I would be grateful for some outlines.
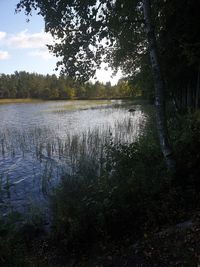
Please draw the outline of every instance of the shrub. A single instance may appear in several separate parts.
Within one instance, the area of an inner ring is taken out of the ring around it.
[[[138,238],[146,232],[157,231],[162,228],[186,219],[195,207],[195,201],[199,199],[199,193],[195,194],[196,190],[194,184],[198,182],[199,172],[199,143],[200,145],[199,136],[200,123],[195,114],[190,114],[179,121],[179,126],[174,120],[170,121],[170,128],[176,156],[178,160],[179,172],[175,177],[171,177],[167,170],[154,132],[148,131],[134,143],[130,144],[114,144],[111,139],[104,149],[103,158],[101,158],[101,172],[97,171],[98,167],[98,159],[82,158],[81,167],[77,174],[72,176],[64,176],[59,185],[54,191],[51,197],[51,204],[53,219],[53,225],[56,236],[62,239],[68,247],[73,247],[73,245],[87,244],[93,241],[102,239],[121,240],[131,237]],[[182,178],[180,174],[185,175]],[[194,179],[190,181],[191,177]]]
[[[200,188],[200,183],[199,179],[200,175],[200,112],[196,112],[192,113],[190,112],[182,116],[177,119],[170,120],[170,126],[172,138],[177,160],[178,166],[178,174],[175,181],[183,187],[190,185],[196,188],[198,192]]]
[[[17,229],[17,224],[21,219],[21,218],[20,214],[16,213],[17,212],[10,214],[6,221],[1,218],[0,221],[0,266],[8,267],[17,266],[21,266],[21,267],[25,266],[24,259],[25,244],[24,243],[20,234]]]
[[[169,188],[170,181],[165,168],[159,148],[152,136],[144,136],[137,142],[130,145],[114,144],[111,142],[105,148],[103,170],[99,176],[96,170],[96,164],[90,164],[88,160],[84,171],[78,172],[76,175],[63,177],[61,183],[54,191],[51,197],[51,205],[53,217],[53,224],[56,235],[64,236],[67,245],[76,242],[85,242],[101,238],[108,238],[117,239],[123,236],[127,236],[130,234],[137,236],[141,234],[142,230],[145,226],[149,216],[158,217],[157,213],[159,208],[155,209],[156,204],[154,198],[160,198],[160,194],[165,188]],[[154,214],[150,214],[151,205],[154,209]]]

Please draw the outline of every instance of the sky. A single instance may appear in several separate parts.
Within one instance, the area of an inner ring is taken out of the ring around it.
[[[52,38],[50,34],[44,32],[44,22],[42,17],[35,14],[30,18],[30,22],[27,22],[27,18],[23,12],[15,14],[15,7],[19,0],[0,0],[0,73],[10,74],[16,71],[21,71],[34,72],[42,74],[55,74],[59,75],[59,72],[54,71],[56,66],[57,58],[50,54],[45,44],[52,44]],[[113,84],[116,84],[121,75],[120,73],[112,79],[111,76],[111,70],[105,71],[102,65],[102,69],[97,71],[97,79],[101,82],[105,83],[109,81]]]

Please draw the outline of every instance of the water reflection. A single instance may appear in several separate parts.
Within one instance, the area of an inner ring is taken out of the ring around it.
[[[133,142],[141,132],[146,122],[146,116],[140,106],[135,106],[133,114],[127,111],[133,105],[127,102],[117,101],[49,101],[38,103],[0,105],[0,206],[3,207],[7,206],[16,208],[20,210],[26,209],[28,204],[44,201],[48,188],[55,184],[63,173],[75,171],[77,162],[80,158],[81,152],[96,158],[102,153],[102,145],[106,143],[112,135],[113,142]]]

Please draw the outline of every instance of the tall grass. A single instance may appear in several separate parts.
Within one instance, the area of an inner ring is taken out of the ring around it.
[[[132,120],[132,118],[128,117],[121,120],[115,120],[111,126],[102,126],[90,129],[84,132],[75,133],[66,132],[63,137],[58,136],[55,132],[47,128],[29,128],[25,130],[18,130],[9,128],[1,129],[0,152],[0,157],[14,157],[20,154],[23,158],[27,154],[31,153],[31,156],[39,160],[46,159],[51,159],[64,161],[74,169],[74,167],[80,156],[93,154],[95,157],[101,153],[102,147],[110,136],[112,133],[113,142],[117,144],[120,140],[124,143],[129,143],[137,139],[138,136],[143,130],[145,122],[145,118],[139,115],[136,120]]]
[[[99,157],[85,157],[81,160],[76,173],[64,175],[59,184],[52,193],[51,200],[51,207],[53,214],[53,224],[56,235],[65,240],[66,247],[79,243],[87,243],[99,239],[115,239],[128,238],[129,234],[133,236],[138,237],[150,219],[153,224],[157,219],[159,208],[155,209],[153,198],[165,188],[169,188],[170,183],[167,174],[158,145],[153,137],[141,137],[135,142],[131,144],[114,143],[111,135]],[[159,220],[164,220],[163,214],[159,213]]]
[[[115,143],[111,134],[103,150],[100,158],[86,157],[82,160],[77,172],[70,175],[64,175],[58,185],[52,193],[51,200],[51,208],[53,216],[53,227],[55,235],[69,251],[72,246],[79,250],[83,249],[93,242],[97,242],[100,244],[109,240],[116,242],[120,241],[140,238],[144,235],[149,235],[154,232],[190,218],[194,212],[199,212],[199,202],[200,198],[199,191],[200,186],[199,179],[200,168],[199,159],[199,148],[200,140],[199,135],[200,123],[199,116],[193,114],[180,118],[178,127],[176,118],[170,122],[170,129],[179,167],[176,176],[173,176],[167,171],[159,145],[157,137],[151,129],[141,136],[133,143]],[[99,172],[96,171],[100,165],[101,167]]]
[[[24,198],[24,202],[29,203],[25,195],[23,196],[22,180],[25,185],[28,191],[31,199],[33,190],[38,194],[42,193],[46,197],[53,186],[58,183],[61,176],[65,173],[70,175],[74,175],[78,172],[84,172],[86,167],[90,162],[95,167],[95,171],[99,174],[103,172],[103,167],[105,159],[105,146],[112,140],[113,144],[124,143],[130,143],[138,139],[139,135],[144,131],[145,124],[147,119],[141,111],[138,109],[133,117],[128,114],[121,119],[114,119],[112,123],[104,124],[91,129],[89,127],[86,131],[78,132],[64,132],[61,136],[57,130],[53,130],[47,127],[29,127],[25,129],[5,128],[0,130],[0,160],[2,167],[0,171],[2,192],[0,197],[8,199],[5,205],[9,203],[15,206],[16,199],[17,195],[21,194],[22,203]],[[9,187],[7,182],[9,179]]]

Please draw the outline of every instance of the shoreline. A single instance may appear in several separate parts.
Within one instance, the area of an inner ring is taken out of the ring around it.
[[[58,99],[51,99],[33,98],[0,98],[0,105],[5,104],[29,103],[33,103],[51,101],[88,101],[98,101],[103,100],[107,101],[116,100],[127,100],[135,102],[135,101],[138,102],[144,103],[145,102],[149,102],[148,100],[140,97],[130,98],[132,97],[118,97],[120,98],[115,97],[113,98],[81,98],[63,99],[64,98]]]

